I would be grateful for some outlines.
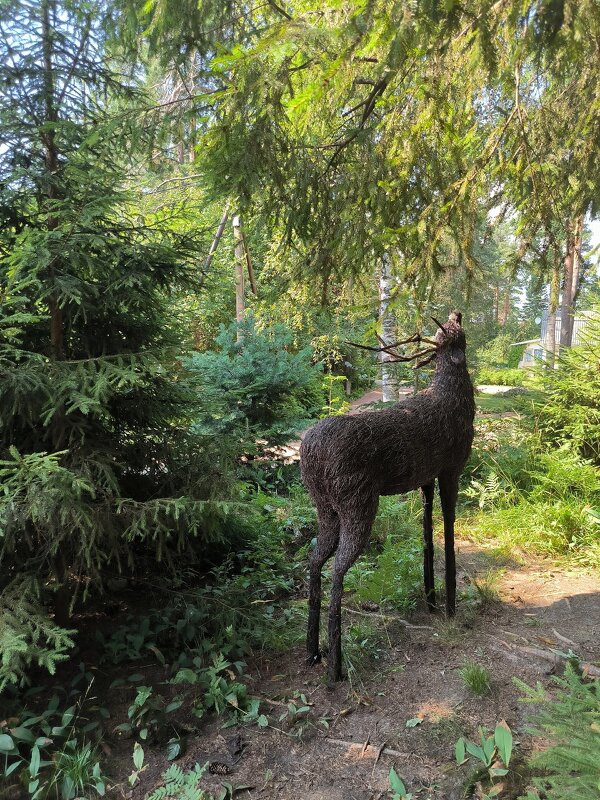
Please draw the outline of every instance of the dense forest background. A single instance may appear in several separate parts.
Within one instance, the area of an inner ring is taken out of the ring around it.
[[[287,648],[301,640],[305,607],[288,599],[302,594],[303,562],[315,532],[314,515],[286,447],[317,418],[346,412],[352,400],[381,385],[384,402],[427,385],[431,371],[384,363],[347,342],[371,345],[433,330],[431,319],[461,309],[474,383],[517,387],[505,396],[480,396],[479,411],[514,416],[483,420],[460,495],[469,534],[598,568],[600,443],[600,295],[594,227],[600,212],[600,12],[594,0],[506,0],[456,3],[347,0],[247,3],[236,0],[131,1],[17,0],[0,6],[0,701],[15,710],[17,725],[0,709],[0,747],[6,779],[19,778],[31,797],[104,793],[106,783],[92,741],[63,720],[50,736],[22,697],[28,686],[47,686],[57,669],[72,669],[93,639],[94,658],[121,663],[154,653],[195,696],[196,717],[227,711],[265,726],[269,722],[240,679],[241,659],[256,648]],[[415,608],[420,576],[418,521],[411,503],[383,503],[370,573],[356,572],[354,590],[402,609]],[[135,739],[133,786],[145,763],[141,741],[169,739],[172,759],[182,751],[184,737],[167,720],[178,709],[156,699],[138,694],[124,725]],[[80,786],[53,752],[84,762]],[[527,369],[518,369],[526,344],[539,339],[539,353]]]

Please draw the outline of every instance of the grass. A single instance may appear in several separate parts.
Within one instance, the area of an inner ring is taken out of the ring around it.
[[[545,393],[537,389],[519,387],[519,392],[514,394],[507,394],[500,392],[493,394],[481,393],[476,395],[476,412],[481,414],[515,412],[526,415],[533,413],[536,405],[543,403],[546,397]]]
[[[462,619],[441,617],[434,619],[433,625],[435,634],[440,641],[449,646],[455,646],[461,644],[465,639],[468,632],[462,623]],[[461,616],[465,608],[460,607]]]
[[[477,413],[499,413],[512,412],[516,411],[519,404],[516,402],[519,396],[506,396],[503,394],[480,394],[476,396],[476,409]]]
[[[475,662],[466,662],[464,666],[459,670],[459,674],[466,688],[473,694],[477,696],[483,696],[489,694],[491,690],[491,676],[489,670],[485,667]]]

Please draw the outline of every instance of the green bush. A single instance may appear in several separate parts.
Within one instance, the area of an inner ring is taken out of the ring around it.
[[[539,407],[539,422],[541,430],[546,439],[552,442],[570,442],[585,457],[593,460],[596,465],[600,465],[600,371],[598,367],[600,360],[600,310],[597,310],[586,332],[586,340],[583,344],[566,350],[560,356],[558,369],[544,371],[545,385],[548,395],[545,403]]]
[[[236,440],[242,454],[255,455],[262,452],[265,440],[271,445],[281,443],[290,438],[320,410],[322,403],[319,370],[311,364],[311,350],[292,351],[292,334],[283,324],[264,331],[258,329],[253,317],[249,315],[243,323],[221,328],[216,340],[218,350],[197,353],[186,360],[186,367],[195,378],[202,401],[203,410],[193,426],[193,431]]]
[[[517,369],[499,368],[495,368],[483,366],[479,370],[477,374],[477,382],[481,384],[509,386],[522,386],[527,378],[527,374],[525,370]]]
[[[97,748],[90,743],[89,737],[99,732],[100,718],[109,716],[108,710],[98,706],[89,691],[94,678],[82,665],[69,687],[58,686],[58,691],[67,697],[68,708],[62,708],[58,694],[52,696],[44,709],[37,703],[35,711],[28,708],[4,708],[7,718],[0,720],[0,785],[10,785],[17,779],[27,787],[28,795],[34,800],[41,798],[59,798],[71,800],[77,797],[92,797],[92,792],[101,796],[105,794],[106,779],[101,770]],[[30,699],[26,692],[22,703],[28,703]]]
[[[479,367],[498,368],[507,367],[515,349],[511,345],[514,340],[514,334],[506,333],[500,333],[483,346],[476,351],[475,360]]]

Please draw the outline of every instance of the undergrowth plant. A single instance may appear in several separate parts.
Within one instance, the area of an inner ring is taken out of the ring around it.
[[[533,705],[535,711],[530,732],[542,739],[543,750],[531,759],[531,766],[541,774],[533,780],[533,787],[523,800],[537,800],[542,797],[551,800],[595,800],[600,796],[600,680],[585,680],[574,664],[567,663],[564,676],[552,678],[556,693],[548,691],[539,683],[533,688],[515,678],[514,682],[523,693],[522,701]]]
[[[513,748],[513,737],[511,729],[505,721],[501,720],[496,727],[493,734],[487,737],[481,727],[479,731],[479,743],[467,740],[461,737],[456,743],[455,748],[456,763],[460,766],[466,763],[471,756],[476,759],[486,771],[490,782],[490,786],[481,799],[488,800],[499,795],[503,790],[502,784],[494,784],[495,779],[504,777],[508,774]]]
[[[185,773],[177,764],[172,764],[162,776],[163,785],[158,787],[147,796],[147,800],[212,800],[211,795],[199,787],[199,783],[209,764],[202,766],[198,764]]]
[[[106,783],[96,746],[90,738],[99,732],[100,718],[108,715],[108,711],[98,706],[89,693],[92,676],[82,669],[66,694],[70,703],[67,707],[61,706],[59,694],[53,695],[43,710],[17,709],[5,719],[0,721],[0,777],[9,782],[16,777],[24,785],[31,800],[42,798],[59,798],[67,800],[93,793],[101,796],[105,794]],[[87,680],[85,691],[77,686],[81,677]]]
[[[501,545],[532,550],[552,556],[566,556],[582,565],[597,566],[600,562],[600,475],[596,466],[582,457],[570,443],[550,447],[539,437],[529,433],[524,422],[517,420],[487,420],[475,444],[465,479],[470,483],[461,491],[467,505],[478,509],[463,527],[466,535],[477,541],[493,538]],[[463,524],[464,517],[459,516],[459,525]]]
[[[385,604],[404,612],[414,611],[417,600],[421,595],[422,575],[422,548],[420,519],[412,501],[401,501],[396,498],[382,497],[380,505],[380,510],[373,526],[373,535],[367,553],[359,558],[349,571],[346,581],[347,588],[353,590],[356,601]]]

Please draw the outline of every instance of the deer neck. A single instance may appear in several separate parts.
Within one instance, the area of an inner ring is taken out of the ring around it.
[[[437,355],[435,371],[431,384],[432,392],[443,395],[448,400],[455,399],[460,400],[464,398],[473,402],[473,386],[467,368],[466,359],[459,365],[454,364],[451,360],[449,352],[442,352]]]

